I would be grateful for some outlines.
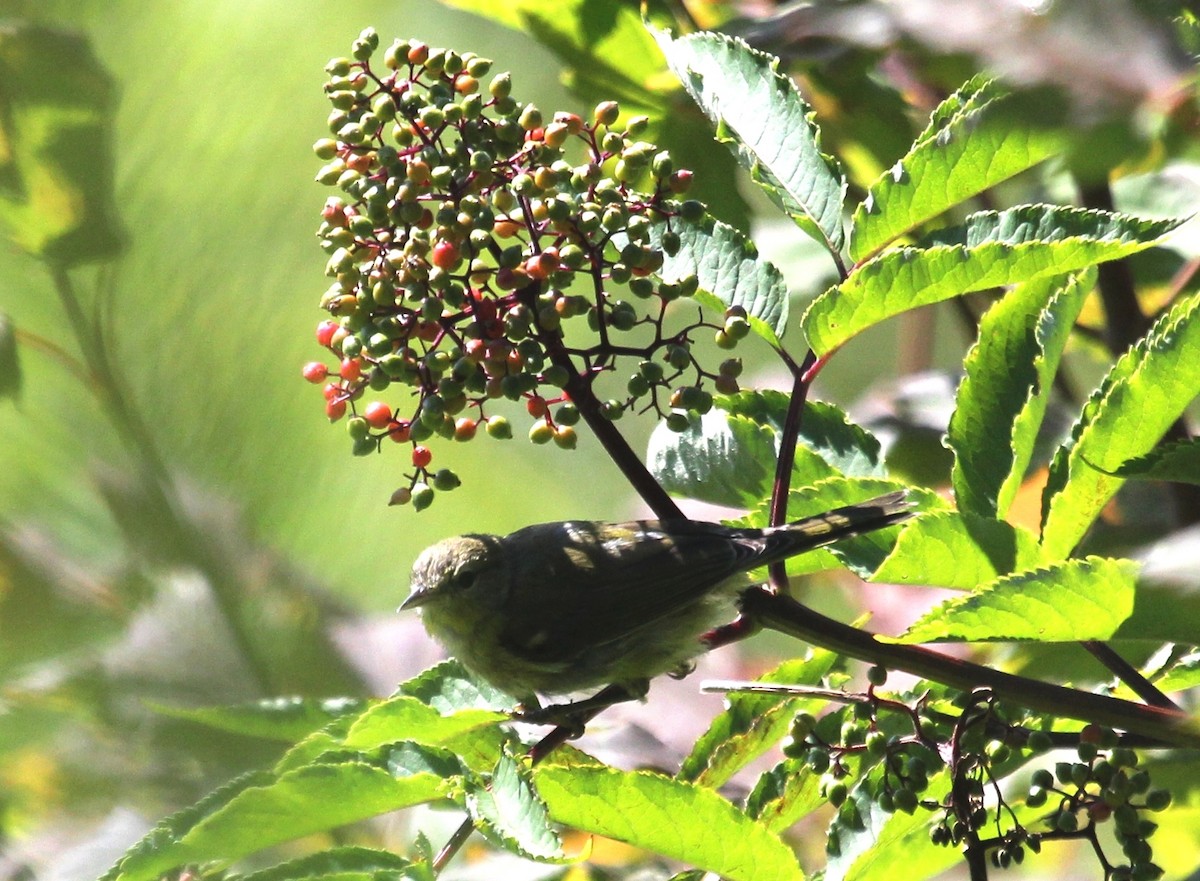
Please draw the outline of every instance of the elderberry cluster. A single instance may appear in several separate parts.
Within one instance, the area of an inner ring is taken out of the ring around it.
[[[329,137],[316,142],[314,150],[325,163],[316,180],[342,191],[325,203],[319,233],[332,283],[320,303],[332,316],[317,327],[317,340],[337,362],[306,364],[304,378],[323,386],[330,421],[346,417],[355,455],[377,451],[385,438],[411,447],[413,473],[392,500],[426,508],[436,491],[456,487],[459,479],[448,469],[433,470],[428,440],[436,436],[467,442],[482,428],[491,437],[510,438],[514,430],[493,403],[520,400],[531,417],[530,440],[574,447],[580,414],[614,420],[630,410],[655,413],[678,431],[713,405],[711,391],[736,392],[740,361],[731,358],[709,372],[691,351],[695,334],[704,328],[722,348],[731,348],[751,330],[745,312],[734,306],[720,320],[706,320],[699,310],[680,328],[668,328],[668,311],[699,288],[695,275],[662,279],[663,260],[679,251],[683,226],[705,216],[701,203],[677,199],[688,190],[692,176],[641,136],[649,123],[643,116],[623,120],[616,102],[602,102],[587,121],[573,113],[544,114],[513,99],[509,74],[493,75],[489,60],[400,39],[380,53],[377,33],[368,29],[354,42],[352,56],[328,63]],[[622,359],[633,363],[623,390],[598,398],[593,386],[600,375],[613,375]]]
[[[1062,839],[1087,839],[1101,864],[1106,881],[1152,881],[1162,875],[1148,842],[1158,826],[1145,815],[1167,808],[1171,800],[1168,790],[1154,788],[1135,751],[1120,747],[1116,732],[1090,724],[1077,734],[1056,735],[1028,727],[1034,719],[1010,720],[986,690],[958,694],[925,692],[912,704],[881,696],[875,689],[885,683],[886,671],[876,666],[869,671],[870,688],[864,694],[846,695],[854,702],[819,719],[803,711],[794,718],[783,754],[819,777],[819,791],[838,811],[826,841],[831,856],[840,852],[843,832],[863,828],[861,796],[865,796],[885,813],[925,810],[935,815],[929,833],[933,844],[980,851],[999,869],[1022,863],[1027,853],[1039,853],[1046,842]],[[1030,757],[1044,754],[1074,739],[1077,761],[1061,761],[1033,773],[1025,803],[1031,810],[1048,809],[1036,822],[1018,821],[1018,813],[1005,802],[1001,780]],[[1100,829],[1109,822],[1126,861],[1115,863],[1105,854]],[[937,798],[932,797],[931,775],[949,774]]]

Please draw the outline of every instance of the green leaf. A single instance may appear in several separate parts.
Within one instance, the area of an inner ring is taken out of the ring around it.
[[[1067,560],[1042,568],[1005,576],[982,586],[973,594],[948,600],[913,624],[897,642],[1026,640],[1044,642],[1099,640],[1110,638],[1133,610],[1138,564],[1130,560],[1089,557]]]
[[[541,44],[556,55],[567,68],[564,76],[569,86],[591,101],[610,100],[644,105],[653,100],[662,105],[664,93],[672,87],[661,55],[635,7],[617,0],[563,0],[553,3],[519,1],[501,6],[516,7],[521,25]]]
[[[777,431],[747,418],[733,415],[715,407],[698,420],[693,420],[684,432],[673,432],[662,421],[653,431],[648,445],[647,462],[650,472],[666,491],[678,496],[730,507],[749,508],[769,497],[777,454]]]
[[[674,432],[661,423],[651,435],[646,459],[652,473],[669,493],[731,507],[753,508],[769,497],[774,480],[779,438],[790,398],[779,391],[763,390],[716,396],[713,409],[682,432]],[[806,402],[801,422],[791,484],[804,486],[835,476],[882,476],[879,443],[869,432],[850,422],[838,407],[822,402]]]
[[[1045,559],[1051,560],[1069,555],[1124,480],[1112,473],[1128,460],[1147,454],[1200,391],[1200,294],[1182,299],[1156,322],[1145,337],[1119,359],[1085,405],[1069,439],[1059,449],[1050,466],[1050,476],[1043,495],[1042,545]]]
[[[419,748],[390,750],[376,758],[363,755],[299,768],[277,775],[256,775],[237,785],[220,789],[194,809],[162,824],[133,849],[105,877],[111,881],[150,881],[184,863],[215,861],[228,862],[280,843],[402,808],[446,797],[444,776],[453,765],[453,756],[427,754],[429,769],[412,773],[406,768]]]
[[[356,718],[343,739],[343,744],[349,749],[368,750],[401,740],[432,746],[442,745],[461,735],[482,727],[493,726],[510,718],[509,714],[492,710],[471,708],[443,713],[411,696],[399,695],[370,706]]]
[[[1163,693],[1168,694],[1185,691],[1200,686],[1200,651],[1194,651],[1181,657],[1162,675],[1153,679],[1154,683]]]
[[[953,848],[935,845],[929,839],[930,814],[920,808],[911,815],[899,811],[889,814],[883,811],[867,785],[854,786],[847,804],[853,804],[859,823],[836,822],[831,826],[830,835],[836,827],[837,852],[830,856],[824,877],[825,881],[893,881],[898,878],[915,881],[935,876],[961,862],[963,856]],[[950,790],[949,775],[943,770],[930,774],[928,787],[921,798],[940,801]],[[877,781],[878,773],[872,775]]]
[[[820,777],[801,759],[785,759],[759,777],[746,800],[745,811],[773,832],[781,833],[826,803],[820,792]]]
[[[804,877],[791,848],[763,826],[750,819],[715,791],[647,771],[626,771],[605,767],[566,767],[544,763],[534,769],[535,784],[555,820],[574,828],[620,841],[707,870],[731,881],[793,881]]]
[[[350,698],[319,699],[295,697],[281,697],[222,707],[184,708],[153,704],[154,709],[163,715],[192,721],[220,730],[256,737],[289,742],[298,741],[337,718],[362,711],[366,704],[365,700]]]
[[[800,320],[810,345],[821,357],[829,354],[863,329],[906,311],[974,291],[1072,272],[1100,262],[1117,259],[1150,247],[1178,225],[1178,221],[1144,220],[1123,215],[1058,206],[1026,205],[1000,212],[983,212],[970,216],[962,227],[944,230],[922,242],[923,246],[892,249],[858,266],[846,281],[825,292],[811,304]]]
[[[788,289],[781,273],[773,264],[760,258],[750,239],[729,225],[707,215],[698,222],[672,218],[669,228],[680,236],[680,247],[675,254],[664,254],[664,264],[657,274],[666,282],[676,282],[690,275],[696,275],[700,287],[694,298],[720,314],[733,305],[745,308],[752,330],[778,348],[788,319]],[[651,247],[660,248],[667,224],[655,224],[651,229]]]
[[[21,388],[21,374],[15,326],[7,313],[0,312],[0,401],[7,398],[18,399]]]
[[[14,244],[32,255],[66,265],[115,257],[122,249],[122,234],[117,217],[113,187],[112,131],[117,97],[116,86],[84,37],[74,33],[11,21],[0,34],[0,80],[5,84],[0,100],[0,215]]]
[[[398,694],[409,695],[447,715],[456,711],[466,709],[484,709],[506,712],[517,703],[516,699],[476,676],[455,659],[448,659],[426,670],[399,686]]]
[[[501,846],[521,856],[543,862],[569,862],[562,851],[560,839],[553,829],[547,808],[535,791],[530,767],[508,755],[501,755],[488,786],[473,784],[468,789],[466,801],[468,809],[477,827]]]
[[[226,881],[319,881],[383,881],[393,879],[422,877],[421,869],[411,861],[392,852],[357,846],[344,846],[333,848],[281,863],[266,869],[242,875],[225,875]]]
[[[920,517],[901,532],[892,551],[872,576],[872,581],[899,584],[914,584],[972,590],[999,577],[1035,566],[1040,561],[1040,549],[1035,535],[1028,530],[1000,521],[974,515],[949,511],[937,511]]]
[[[1161,445],[1146,455],[1129,459],[1113,471],[1114,476],[1192,484],[1200,484],[1200,440],[1192,439]]]
[[[855,212],[849,253],[857,263],[870,257],[890,242],[975,195],[1023,171],[1059,152],[1065,141],[1060,133],[1031,126],[1024,108],[995,81],[978,75],[949,97],[934,112],[927,130],[915,141],[910,151],[872,185],[866,199]]]
[[[980,321],[977,341],[966,356],[956,407],[949,424],[947,444],[954,453],[952,480],[957,503],[961,511],[988,516],[1004,516],[1014,497],[1033,455],[1034,443],[1050,397],[1053,380],[1069,335],[1095,275],[1089,271],[1064,279],[1052,277],[1023,284],[1010,291],[987,312]]]
[[[834,404],[820,401],[806,401],[800,424],[799,444],[811,451],[840,476],[884,477],[880,442],[866,429],[850,421],[845,412]],[[791,396],[775,390],[755,390],[714,398],[716,406],[734,415],[746,417],[781,432]]]
[[[787,732],[796,713],[810,704],[811,700],[790,698],[785,695],[761,695],[735,692],[727,696],[727,708],[712,721],[708,729],[696,742],[682,764],[676,778],[715,788],[722,786],[739,770],[777,744]],[[814,649],[809,658],[786,661],[754,681],[815,686],[821,682],[837,662],[837,656],[829,651]]]
[[[717,138],[735,150],[739,161],[765,193],[801,227],[834,254],[840,254],[844,244],[842,210],[845,182],[834,161],[819,150],[817,129],[810,119],[811,108],[806,104],[793,80],[778,70],[778,59],[750,48],[743,40],[714,33],[697,33],[674,40],[668,32],[653,31],[667,61],[694,100],[717,127]]]

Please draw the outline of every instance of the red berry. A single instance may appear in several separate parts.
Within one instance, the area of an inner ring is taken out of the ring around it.
[[[347,401],[343,398],[334,398],[327,401],[326,406],[326,412],[327,416],[331,422],[335,422],[343,416],[347,407]]]
[[[456,420],[455,426],[454,439],[457,441],[467,441],[472,439],[476,435],[478,424],[474,419],[467,417],[463,417]]]
[[[559,259],[557,254],[548,250],[527,259],[524,265],[525,273],[534,280],[544,280],[559,268]]]
[[[346,216],[345,207],[337,197],[331,197],[326,202],[322,210],[322,218],[334,226],[343,227],[346,225]]]
[[[343,380],[352,381],[358,379],[361,375],[362,367],[362,363],[360,359],[356,358],[345,358],[341,363],[339,373]]]
[[[443,240],[434,245],[431,256],[431,261],[433,265],[445,270],[449,270],[455,267],[458,263],[460,259],[460,253],[458,247],[454,244],[448,241]]]
[[[545,416],[548,410],[548,406],[546,400],[540,397],[529,397],[526,402],[526,408],[529,415],[535,418],[541,418]]]
[[[410,423],[403,420],[393,420],[388,423],[387,427],[389,436],[394,442],[401,443],[407,443],[410,439]]]
[[[467,359],[474,364],[482,363],[487,354],[486,349],[486,344],[483,340],[477,339],[469,339],[465,346],[465,354]]]
[[[412,462],[415,467],[423,469],[428,467],[432,459],[432,452],[426,447],[419,445],[413,448],[412,455]]]
[[[338,383],[330,382],[323,387],[323,395],[326,400],[331,400],[342,394],[343,390],[342,386]]]
[[[338,330],[339,326],[337,322],[330,320],[324,320],[317,325],[316,336],[319,346],[328,347],[331,343],[334,333]]]
[[[377,429],[381,429],[386,427],[393,421],[391,408],[385,403],[381,401],[373,401],[367,405],[363,413],[364,418],[370,426]]]
[[[328,376],[328,370],[326,365],[320,362],[310,362],[303,367],[302,372],[304,379],[313,384],[322,382]]]
[[[369,153],[355,153],[347,157],[346,162],[346,166],[350,169],[364,174],[370,171],[374,158],[373,154]]]

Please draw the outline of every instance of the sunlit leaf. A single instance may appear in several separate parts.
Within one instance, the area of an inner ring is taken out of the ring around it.
[[[970,216],[964,225],[929,236],[920,246],[889,250],[857,267],[847,280],[824,293],[811,304],[800,321],[811,346],[819,355],[826,355],[866,328],[906,311],[974,291],[1068,273],[1099,263],[1124,257],[1150,247],[1178,225],[1177,221],[1144,220],[1123,215],[1058,206],[1027,205],[1000,212],[983,212]]]
[[[969,514],[939,510],[922,516],[902,531],[893,550],[872,576],[873,580],[886,583],[913,584],[972,590],[1001,576],[1036,565],[1040,558],[1040,550],[1035,534],[1004,522]]]
[[[935,109],[928,127],[914,143],[912,149],[872,185],[867,197],[854,214],[849,254],[857,262],[868,258],[890,242],[975,195],[1027,169],[1060,151],[1065,143],[1061,133],[1033,127],[1011,96],[1006,96],[997,82],[978,75]]]
[[[980,321],[978,339],[964,360],[964,377],[958,389],[955,411],[949,423],[947,444],[955,453],[952,479],[959,510],[987,516],[1005,516],[1028,467],[1062,353],[1093,277],[1091,272],[1064,280],[1052,277],[1017,286],[990,308]]]
[[[720,313],[734,305],[745,309],[753,330],[776,347],[786,327],[788,315],[788,291],[786,283],[778,269],[760,257],[752,242],[734,228],[709,216],[699,221],[691,222],[676,218],[671,221],[670,229],[680,236],[680,246],[677,252],[664,254],[664,263],[658,274],[667,282],[675,282],[689,275],[697,276],[700,288],[694,298]],[[666,226],[659,224],[651,228],[651,244],[660,248]]]
[[[675,39],[665,32],[654,31],[669,65],[716,127],[717,138],[731,147],[756,184],[808,233],[837,255],[844,245],[842,206],[845,183],[835,161],[820,151],[817,127],[810,119],[811,111],[792,79],[778,70],[778,59],[750,48],[744,41],[715,33],[698,33]]]
[[[570,768],[545,764],[535,767],[534,780],[554,819],[573,828],[621,841],[706,870],[734,881],[793,881],[804,878],[791,848],[759,823],[752,820],[715,791],[646,771],[623,771],[609,767]]]
[[[1047,567],[1004,576],[980,587],[968,596],[952,598],[926,614],[909,628],[899,641],[917,643],[945,640],[971,641],[1020,640],[1055,642],[1108,639],[1132,612],[1138,567],[1133,561],[1092,557],[1063,561]]]
[[[528,858],[541,861],[560,862],[566,861],[559,838],[552,826],[546,806],[539,797],[534,787],[531,768],[510,756],[502,754],[488,786],[472,785],[468,790],[466,800],[468,809],[478,828],[508,849]]]
[[[1200,312],[1200,294],[1179,300],[1132,349],[1120,358],[1086,404],[1069,440],[1060,448],[1051,465],[1050,475],[1043,497],[1042,542],[1046,559],[1062,558],[1071,552],[1125,479],[1113,473],[1125,462],[1148,453],[1182,412],[1200,393]]]

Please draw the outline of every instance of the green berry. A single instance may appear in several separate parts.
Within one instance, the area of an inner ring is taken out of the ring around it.
[[[490,437],[498,439],[511,439],[513,434],[510,422],[504,416],[491,416],[486,421],[485,430]]]
[[[461,486],[461,480],[454,472],[449,469],[439,469],[433,476],[433,487],[439,491],[449,491]]]
[[[420,511],[426,509],[433,502],[435,493],[434,489],[428,485],[422,482],[417,482],[412,488],[412,504],[415,510]]]

